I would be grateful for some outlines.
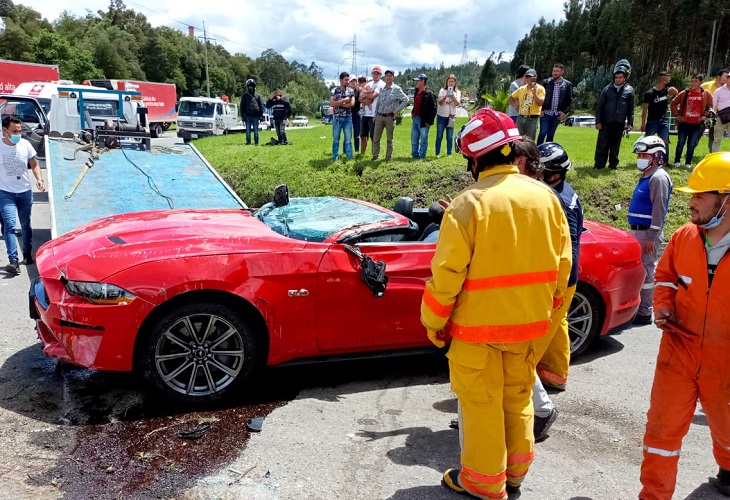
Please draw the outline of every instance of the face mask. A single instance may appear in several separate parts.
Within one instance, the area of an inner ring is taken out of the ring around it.
[[[701,227],[708,230],[716,227],[720,225],[723,220],[725,216],[725,212],[723,211],[722,215],[719,215],[722,210],[726,200],[727,200],[727,195],[721,205],[721,206],[716,215],[711,218],[708,222],[704,224],[700,224],[700,228]]]
[[[13,144],[17,144],[19,143],[22,136],[19,134],[11,134],[9,137],[10,142]]]
[[[638,158],[637,161],[637,168],[642,171],[645,171],[650,165],[650,160],[646,159]]]

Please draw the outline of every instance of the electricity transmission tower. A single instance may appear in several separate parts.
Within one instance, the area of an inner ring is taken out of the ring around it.
[[[351,76],[357,75],[357,55],[358,53],[362,54],[366,53],[364,51],[357,49],[356,34],[353,34],[353,38],[352,41],[344,45],[343,48],[350,47],[352,48],[352,53],[351,60],[352,64],[351,69]]]
[[[467,63],[468,62],[467,47],[467,33],[466,35],[465,33],[464,38],[463,50],[461,58],[461,64],[463,65]]]

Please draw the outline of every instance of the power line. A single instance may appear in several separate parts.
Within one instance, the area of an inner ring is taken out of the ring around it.
[[[127,3],[134,6],[147,11],[152,12],[169,20],[189,28],[190,26],[197,31],[205,31],[205,28],[200,28],[188,22],[183,22],[172,18],[168,15],[147,7],[128,0]],[[211,33],[218,39],[234,44],[253,49],[262,50],[266,50],[266,48],[230,39],[215,33]]]

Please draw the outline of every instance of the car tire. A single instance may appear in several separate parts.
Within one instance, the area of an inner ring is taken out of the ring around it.
[[[582,282],[579,282],[568,312],[569,334],[571,345],[571,357],[574,358],[584,354],[598,337],[601,326],[600,316],[601,308],[601,301],[600,297],[592,287]]]
[[[235,392],[252,374],[260,362],[256,336],[252,327],[232,308],[224,304],[211,302],[191,302],[170,310],[154,323],[144,335],[138,350],[140,371],[142,375],[154,389],[169,399],[185,403],[206,403],[222,399]]]

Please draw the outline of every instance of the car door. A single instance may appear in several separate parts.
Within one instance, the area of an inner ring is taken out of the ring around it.
[[[374,242],[354,245],[366,256],[376,261],[386,262],[387,287],[383,295],[377,298],[361,276],[360,259],[347,250],[345,244],[334,244],[325,254],[320,264],[318,275],[317,325],[319,347],[322,352],[350,352],[423,346],[429,345],[425,331],[420,322],[420,304],[426,280],[430,277],[430,264],[435,248],[434,244],[415,242]]]

